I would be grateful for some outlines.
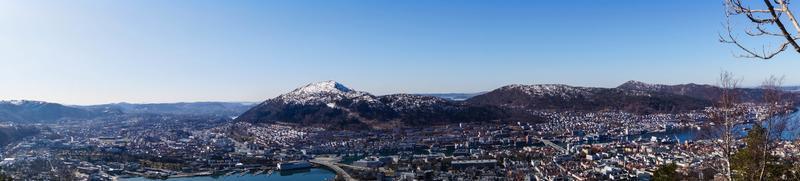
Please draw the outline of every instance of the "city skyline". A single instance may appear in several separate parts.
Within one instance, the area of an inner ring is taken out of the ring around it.
[[[683,84],[687,83],[714,84],[720,71],[729,71],[744,79],[744,86],[755,86],[770,75],[786,76],[786,85],[800,85],[800,73],[792,69],[800,63],[796,54],[783,54],[765,64],[762,60],[735,58],[732,54],[740,50],[717,41],[717,33],[722,32],[723,6],[717,1],[649,2],[625,1],[602,2],[582,1],[569,5],[574,12],[564,12],[560,3],[512,1],[486,4],[472,1],[454,2],[421,2],[402,4],[383,2],[358,3],[354,1],[313,2],[309,1],[275,2],[244,1],[233,3],[198,1],[187,3],[152,1],[105,2],[95,1],[49,2],[40,1],[0,1],[0,33],[4,39],[0,45],[0,84],[8,86],[0,91],[1,100],[23,99],[82,105],[121,102],[143,103],[219,101],[259,102],[312,82],[336,80],[352,88],[377,94],[406,93],[466,93],[488,91],[509,84],[562,84],[593,87],[613,87],[630,80],[659,84]]]
[[[643,1],[639,0],[591,1],[380,0],[302,0],[280,1],[248,0],[227,1],[99,0],[13,0],[0,3],[0,181],[19,180],[168,181],[197,180],[336,181],[501,180],[800,180],[800,70],[800,22],[796,18],[797,6],[788,0]]]

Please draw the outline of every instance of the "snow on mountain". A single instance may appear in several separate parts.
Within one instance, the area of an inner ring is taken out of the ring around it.
[[[351,99],[355,101],[361,101],[369,103],[377,102],[376,97],[366,92],[356,91],[351,89],[335,81],[324,81],[322,82],[312,83],[302,87],[298,88],[291,92],[279,96],[274,100],[278,100],[288,104],[300,104],[304,105],[309,104],[325,104],[331,106],[335,105],[335,102],[347,99]]]
[[[660,112],[680,112],[700,109],[710,104],[708,101],[696,99],[686,96],[672,94],[613,88],[583,87],[576,87],[558,84],[544,84],[540,85],[511,85],[499,88],[488,93],[471,98],[466,102],[475,105],[489,105],[508,108],[514,110],[561,110],[584,111],[615,110],[646,114]],[[643,84],[638,84],[639,87],[655,87]]]
[[[651,91],[655,91],[663,89],[667,87],[666,85],[656,84],[650,84],[638,81],[632,80],[630,80],[619,86],[617,87],[619,88],[632,90]]]
[[[529,110],[556,110],[589,111],[617,110],[643,114],[673,112],[683,112],[702,109],[711,104],[709,101],[671,93],[650,92],[644,90],[660,89],[661,85],[654,85],[637,82],[625,83],[632,89],[616,88],[576,87],[559,84],[521,85],[508,85],[463,101],[452,101],[439,97],[408,94],[397,94],[378,96],[351,89],[335,81],[324,81],[306,85],[272,99],[267,100],[242,114],[235,120],[255,123],[284,122],[308,125],[325,125],[331,128],[340,129],[388,128],[398,123],[405,125],[428,125],[444,123],[480,121],[491,121],[504,119],[513,120],[529,120]]]
[[[530,96],[552,96],[556,97],[569,98],[575,96],[589,96],[593,94],[591,90],[594,88],[575,87],[559,84],[549,84],[529,85],[525,85],[515,84],[507,86],[501,87],[500,90],[516,90],[521,91]]]
[[[291,92],[281,95],[269,101],[278,101],[286,104],[299,105],[324,105],[330,108],[345,109],[363,103],[372,107],[383,107],[387,106],[395,110],[400,110],[411,109],[423,106],[430,106],[439,103],[447,102],[448,100],[436,97],[407,94],[399,94],[380,96],[375,96],[366,92],[357,91],[349,88],[335,81],[323,81],[309,84],[296,89]]]
[[[9,104],[17,106],[28,105],[40,105],[47,104],[47,102],[38,101],[26,100],[0,100],[0,104]]]
[[[375,96],[371,94],[354,90],[334,81],[325,81],[306,85],[272,99],[267,100],[242,114],[236,120],[256,123],[265,122],[284,122],[304,124],[317,124],[336,129],[387,128],[398,121],[408,125],[419,125],[461,121],[494,120],[501,116],[499,111],[477,107],[470,107],[464,104],[437,97],[407,94],[398,94],[379,96]]]
[[[702,84],[696,84],[692,83],[686,84],[669,85],[657,84],[651,84],[635,81],[629,81],[616,88],[628,91],[641,91],[650,93],[671,94],[688,96],[693,98],[713,101],[717,101],[723,90],[717,86]],[[741,101],[748,102],[757,102],[761,101],[762,95],[762,90],[759,88],[738,88],[737,91],[739,92]]]
[[[380,100],[385,103],[391,108],[396,111],[403,111],[417,109],[423,107],[431,107],[444,104],[448,102],[448,100],[442,98],[430,96],[417,95],[409,94],[394,94],[392,95],[381,96]]]
[[[315,83],[312,83],[302,87],[298,88],[288,94],[304,94],[327,93],[345,93],[353,91],[345,86],[335,81],[329,80],[328,81],[324,81]]]

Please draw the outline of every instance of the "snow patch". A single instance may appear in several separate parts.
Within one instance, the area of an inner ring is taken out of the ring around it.
[[[39,101],[23,100],[7,100],[5,101],[0,101],[0,104],[11,104],[17,106],[19,106],[27,104],[46,104],[46,102]]]

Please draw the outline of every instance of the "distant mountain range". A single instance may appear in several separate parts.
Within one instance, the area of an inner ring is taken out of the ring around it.
[[[487,93],[485,92],[479,92],[477,93],[432,93],[422,94],[418,94],[416,95],[426,96],[430,96],[437,97],[454,101],[462,101],[483,94]]]
[[[293,91],[265,101],[239,116],[237,120],[257,123],[270,122],[285,122],[309,125],[319,125],[334,128],[388,128],[396,126],[415,126],[457,122],[527,120],[538,119],[528,114],[531,110],[574,111],[625,111],[639,114],[662,113],[675,113],[699,110],[712,105],[720,95],[721,89],[715,86],[694,84],[670,85],[649,84],[635,81],[630,81],[614,88],[579,87],[556,84],[532,85],[508,85],[486,93],[468,94],[397,94],[378,96],[351,89],[335,81],[326,81],[306,85]],[[744,101],[759,102],[762,91],[758,89],[739,88]],[[791,97],[797,99],[796,94]]]
[[[687,96],[698,99],[713,101],[717,101],[722,93],[722,89],[718,87],[710,85],[693,84],[669,85],[651,84],[635,81],[629,81],[617,87],[617,88],[627,90],[633,90],[651,92],[663,93]],[[758,88],[738,88],[738,94],[743,102],[758,102],[762,100],[763,90]]]
[[[800,86],[786,86],[782,87],[784,91],[790,92],[794,92],[796,93],[800,92]]]
[[[130,114],[212,115],[216,116],[235,117],[237,121],[244,121],[257,123],[270,122],[284,122],[323,126],[332,128],[349,129],[389,128],[399,126],[414,126],[462,122],[529,121],[539,119],[528,113],[537,110],[564,111],[625,111],[639,114],[662,113],[673,113],[700,110],[714,104],[723,90],[711,85],[692,84],[670,85],[649,84],[636,81],[630,81],[614,88],[580,87],[556,84],[528,85],[508,85],[488,92],[474,93],[422,94],[397,94],[378,96],[365,92],[353,90],[335,81],[325,81],[307,85],[259,104],[230,102],[161,103],[151,104],[139,104],[121,103],[85,106],[70,106],[38,101],[0,101],[0,121],[21,122],[51,122],[61,120],[72,120],[91,119],[105,116]],[[762,90],[757,88],[738,88],[743,101],[752,102],[761,101]],[[800,87],[783,87],[787,92],[787,99],[800,100]]]
[[[48,102],[24,100],[13,100],[11,101],[0,101],[0,121],[37,123],[58,121],[61,120],[79,120],[92,119],[98,117],[125,114],[165,114],[188,115],[211,115],[231,117],[236,117],[252,107],[254,103],[214,102],[174,103],[142,104],[121,103],[85,106],[71,106]]]
[[[44,122],[53,121],[61,119],[85,119],[94,117],[98,115],[98,113],[78,108],[65,106],[60,104],[37,101],[19,100],[12,101],[0,101],[0,121],[20,122],[24,121],[31,122]]]
[[[702,109],[712,105],[711,100],[695,98],[689,96],[660,92],[620,88],[609,88],[577,87],[555,84],[547,84],[543,85],[513,85],[505,86],[482,95],[466,100],[469,104],[478,105],[485,105],[501,107],[512,110],[560,110],[583,111],[599,111],[606,110],[611,111],[618,110],[642,114],[657,113],[668,113],[683,112]]]
[[[97,112],[110,112],[134,114],[140,114],[144,113],[155,114],[192,114],[215,115],[219,115],[231,117],[234,117],[239,115],[252,107],[255,103],[223,102],[197,102],[187,103],[181,102],[183,103],[158,103],[142,104],[120,103],[85,106],[78,106],[78,107]]]

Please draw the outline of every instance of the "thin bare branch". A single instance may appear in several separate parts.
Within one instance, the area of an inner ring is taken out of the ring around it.
[[[782,37],[785,35],[777,33],[776,33],[765,30],[761,25],[756,25],[755,29],[759,32],[754,32],[747,30],[745,32],[747,35],[752,36],[761,36],[765,35]]]
[[[734,44],[739,48],[747,54],[739,55],[735,57],[746,58],[753,58],[766,59],[770,59],[784,51],[785,51],[788,46],[795,41],[789,42],[789,41],[782,43],[776,50],[767,51],[766,48],[762,48],[761,53],[757,53],[754,51],[746,47],[737,40],[733,35],[733,31],[729,22],[725,25],[727,32],[727,36],[723,37],[720,33],[719,37],[719,41],[722,43]],[[797,41],[797,38],[792,39]]]
[[[745,15],[748,19],[754,23],[761,24],[771,24],[778,20],[774,16],[769,18],[764,18],[756,16],[754,13],[758,13],[771,14],[777,10],[773,9],[760,10],[762,9],[751,9],[742,4],[742,0],[726,0],[725,4],[728,10],[728,15]],[[781,11],[780,9],[776,11]]]

